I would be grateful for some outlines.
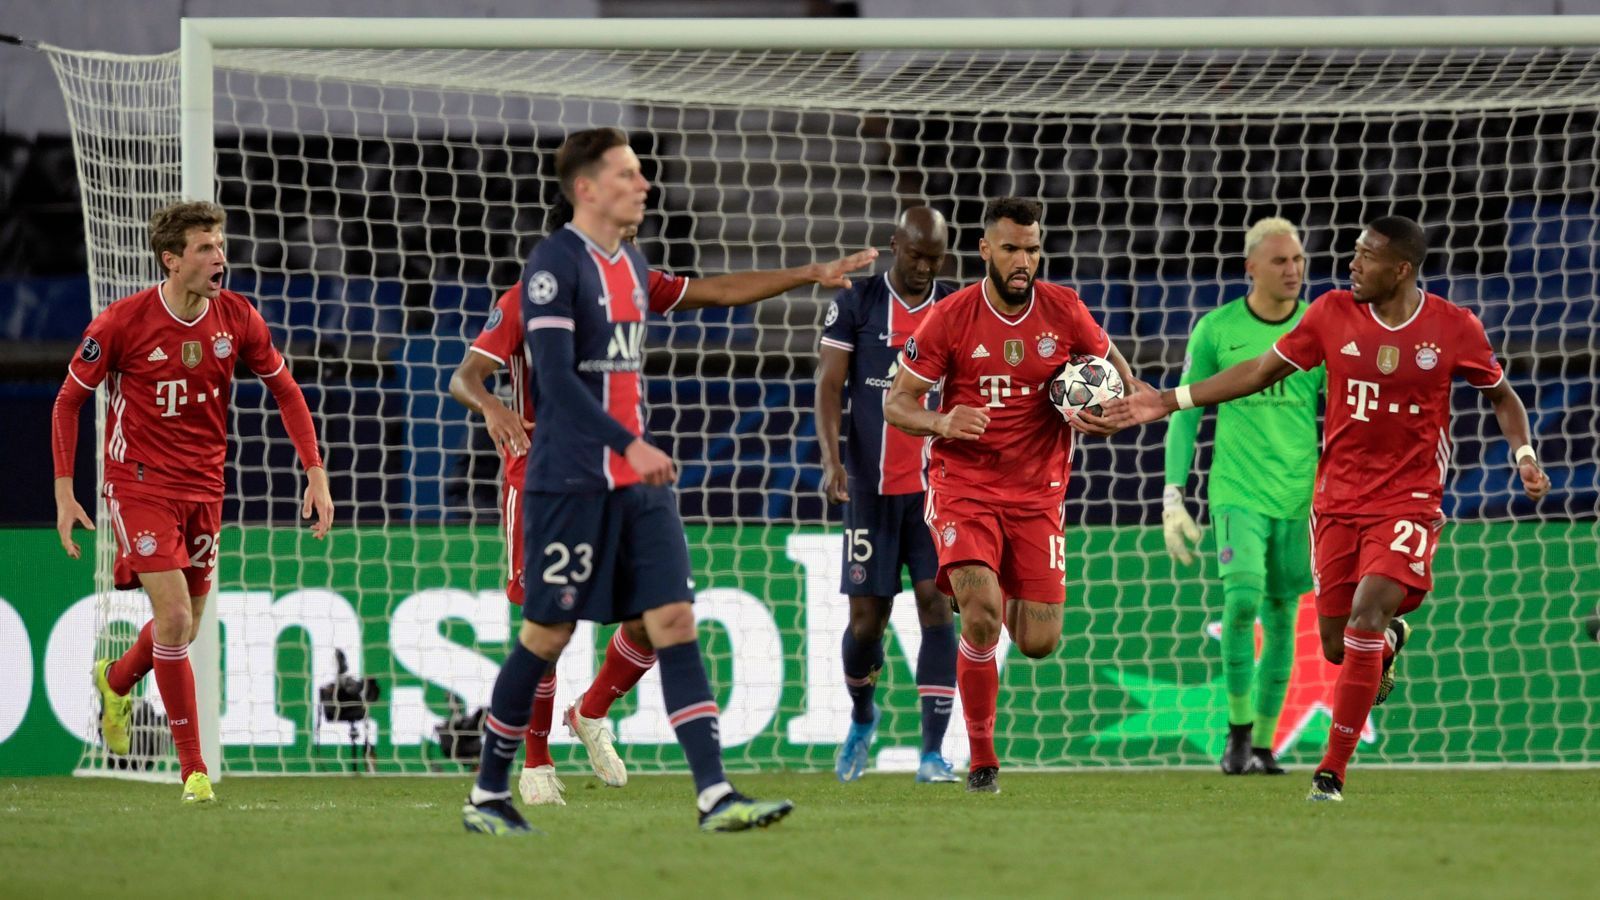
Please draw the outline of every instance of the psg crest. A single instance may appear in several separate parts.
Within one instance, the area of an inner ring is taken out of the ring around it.
[[[568,585],[561,590],[558,600],[560,607],[565,610],[570,610],[574,608],[576,604],[578,591],[576,587]]]
[[[855,563],[851,565],[849,572],[849,578],[853,584],[863,584],[866,578],[866,571],[864,566],[860,563]]]
[[[201,342],[197,341],[187,341],[182,344],[180,358],[185,366],[192,369],[197,367],[202,360],[203,354]]]

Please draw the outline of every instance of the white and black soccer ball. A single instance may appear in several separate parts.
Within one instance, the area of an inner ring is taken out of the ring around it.
[[[1073,355],[1049,384],[1049,400],[1069,423],[1079,411],[1102,416],[1104,404],[1125,394],[1125,386],[1114,366],[1106,358],[1090,355]]]

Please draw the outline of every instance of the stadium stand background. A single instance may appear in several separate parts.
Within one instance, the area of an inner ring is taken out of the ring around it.
[[[976,278],[979,198],[1005,192],[1045,198],[1047,277],[1076,285],[1147,380],[1171,383],[1193,316],[1244,290],[1239,249],[1226,243],[1250,219],[1276,212],[1303,223],[1312,264],[1308,297],[1338,281],[1361,211],[1328,199],[1268,206],[1252,178],[1286,164],[1281,151],[1206,150],[1214,144],[1286,145],[1326,155],[1317,169],[1355,171],[1364,164],[1399,172],[1387,195],[1426,198],[1395,209],[1437,225],[1430,286],[1466,303],[1526,295],[1543,271],[1595,269],[1599,172],[1539,164],[1550,141],[1594,141],[1600,122],[1512,117],[1473,154],[1451,152],[1446,121],[1420,126],[1414,140],[1386,141],[1393,158],[1337,158],[1334,129],[1359,129],[1360,122],[1296,125],[1292,135],[1168,134],[1163,119],[1009,124],[1004,135],[949,133],[904,119],[824,134],[805,116],[775,158],[800,157],[806,140],[856,141],[882,201],[931,199],[957,226],[947,278]],[[323,138],[321,147],[298,143],[303,191],[247,189],[249,167],[270,164],[264,138],[247,134],[217,144],[225,204],[251,208],[261,240],[234,235],[232,254],[280,272],[341,264],[314,256],[333,244],[371,247],[371,258],[344,260],[365,282],[316,282],[316,291],[338,291],[343,304],[261,306],[314,404],[335,403],[357,414],[325,422],[324,439],[353,446],[338,502],[347,509],[380,502],[428,519],[471,507],[493,511],[495,457],[455,403],[429,394],[421,361],[458,360],[465,342],[418,340],[420,332],[474,335],[498,290],[513,282],[552,197],[528,194],[553,147],[530,146],[483,165],[482,184],[423,177],[442,147]],[[61,102],[47,66],[39,82],[28,69],[42,59],[8,49],[8,82],[0,134],[0,420],[7,423],[0,464],[15,472],[48,471],[48,410],[72,346],[88,319],[82,224]],[[680,438],[679,457],[712,459],[682,472],[686,517],[823,520],[812,426],[765,409],[772,390],[788,405],[811,406],[808,376],[816,334],[807,321],[774,344],[737,346],[729,361],[759,377],[763,359],[780,359],[788,380],[743,380],[735,413],[690,426],[669,405],[677,393],[702,389],[691,379],[655,378],[649,394],[656,431],[699,431],[705,438]],[[772,229],[807,226],[787,211],[805,207],[855,221],[849,241],[886,248],[894,207],[860,206],[858,194],[821,195],[782,165],[771,182],[751,180],[748,160],[695,139],[638,132],[635,149],[669,181],[719,179],[722,206],[751,209],[748,245],[729,250],[670,188],[657,191],[640,239],[653,263],[681,273],[796,264],[762,248]],[[1563,378],[1573,391],[1594,391],[1594,286],[1567,280],[1567,305],[1496,305],[1486,324],[1521,378]],[[325,14],[327,3],[218,3],[140,2],[110,16],[69,19],[81,3],[29,10],[9,28],[68,46],[150,53],[172,48],[177,15]],[[387,219],[420,224],[377,229],[343,210],[368,210],[363,185],[339,173],[371,153],[413,154],[417,175]],[[1595,423],[1567,421],[1566,394],[1547,390],[1533,420],[1553,456],[1594,460]],[[418,467],[390,448],[412,444],[409,428],[455,428],[462,451],[447,460],[444,496],[406,477]],[[739,3],[743,15],[960,14],[956,3]],[[1159,441],[1132,435],[1089,449],[1082,470],[1160,471]],[[721,3],[530,3],[526,14],[707,15]],[[273,414],[242,415],[240,452],[268,459],[241,469],[294,479],[292,450],[285,441],[252,441]],[[0,525],[53,522],[48,478],[24,479],[0,509]],[[1087,520],[1138,522],[1150,512],[1138,503],[1101,503],[1112,480],[1088,478],[1077,489]],[[1455,484],[1452,513],[1467,517],[1505,511],[1485,507],[1471,471]],[[718,459],[770,460],[760,485],[730,485]],[[996,178],[983,173],[1031,170],[1039,153],[1063,152],[1060,176]],[[1545,208],[1512,199],[1536,185],[1567,191],[1567,208]],[[1490,199],[1458,199],[1490,168],[1513,179]],[[677,338],[750,336],[709,314]],[[1444,4],[1410,12],[1535,12],[1522,4]],[[1108,169],[1090,148],[1125,144],[1152,149]],[[1301,198],[1361,195],[1331,177],[1306,183]],[[1194,14],[1284,12],[1279,4],[1217,3]],[[1301,3],[1314,14],[1388,12],[1362,3]],[[395,11],[394,3],[340,4],[341,16]],[[504,5],[470,1],[456,14],[513,14]],[[240,410],[260,408],[260,384],[246,378]],[[1457,417],[1458,437],[1481,432],[1480,416]],[[1076,15],[1110,15],[1110,3],[1075,3]],[[1122,15],[1158,14],[1154,3],[1119,3]],[[88,427],[80,447],[80,478],[92,472]],[[243,509],[245,519],[287,518],[289,510]],[[1163,204],[1184,203],[1188,225],[1162,216]],[[669,375],[670,358],[657,352],[650,359],[651,374]],[[1597,483],[1591,463],[1571,475],[1574,486]],[[289,295],[307,295],[314,282],[290,275]],[[1015,2],[1016,14],[1043,14],[1052,4]],[[777,306],[738,311],[741,317],[784,315]],[[1571,509],[1595,508],[1593,491],[1573,498]],[[420,226],[464,221],[484,226],[451,230]],[[259,285],[236,277],[229,286],[251,295]],[[241,484],[240,497],[263,496],[264,485]],[[682,172],[685,156],[716,163]],[[1158,151],[1159,138],[1188,152]],[[491,205],[463,198],[504,197]],[[293,496],[288,482],[271,493]]]

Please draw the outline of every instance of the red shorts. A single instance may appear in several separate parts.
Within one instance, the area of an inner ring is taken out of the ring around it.
[[[507,480],[502,486],[501,497],[502,529],[507,556],[506,569],[506,592],[509,602],[521,606],[524,599],[524,555],[522,517],[523,489]]]
[[[1429,515],[1389,515],[1350,517],[1313,514],[1311,521],[1317,611],[1320,616],[1345,617],[1351,612],[1356,585],[1366,575],[1382,575],[1399,583],[1409,590],[1397,613],[1403,614],[1418,608],[1433,584],[1432,567],[1438,539],[1444,520],[1440,513]]]
[[[141,585],[137,574],[182,570],[191,596],[205,596],[211,589],[218,553],[218,539],[222,501],[188,501],[142,495],[115,494],[108,483],[106,498],[118,549],[114,567],[114,584],[119,589],[135,589]]]
[[[1001,507],[991,502],[939,495],[931,488],[927,493],[925,517],[938,552],[939,563],[936,584],[945,594],[953,594],[948,574],[955,568],[977,562],[995,571],[1005,597],[1052,604],[1065,603],[1065,543],[1061,507],[1042,510]]]

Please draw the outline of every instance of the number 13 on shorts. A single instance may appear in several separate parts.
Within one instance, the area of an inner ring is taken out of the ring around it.
[[[1065,536],[1059,535],[1049,535],[1048,539],[1051,569],[1065,573]]]

